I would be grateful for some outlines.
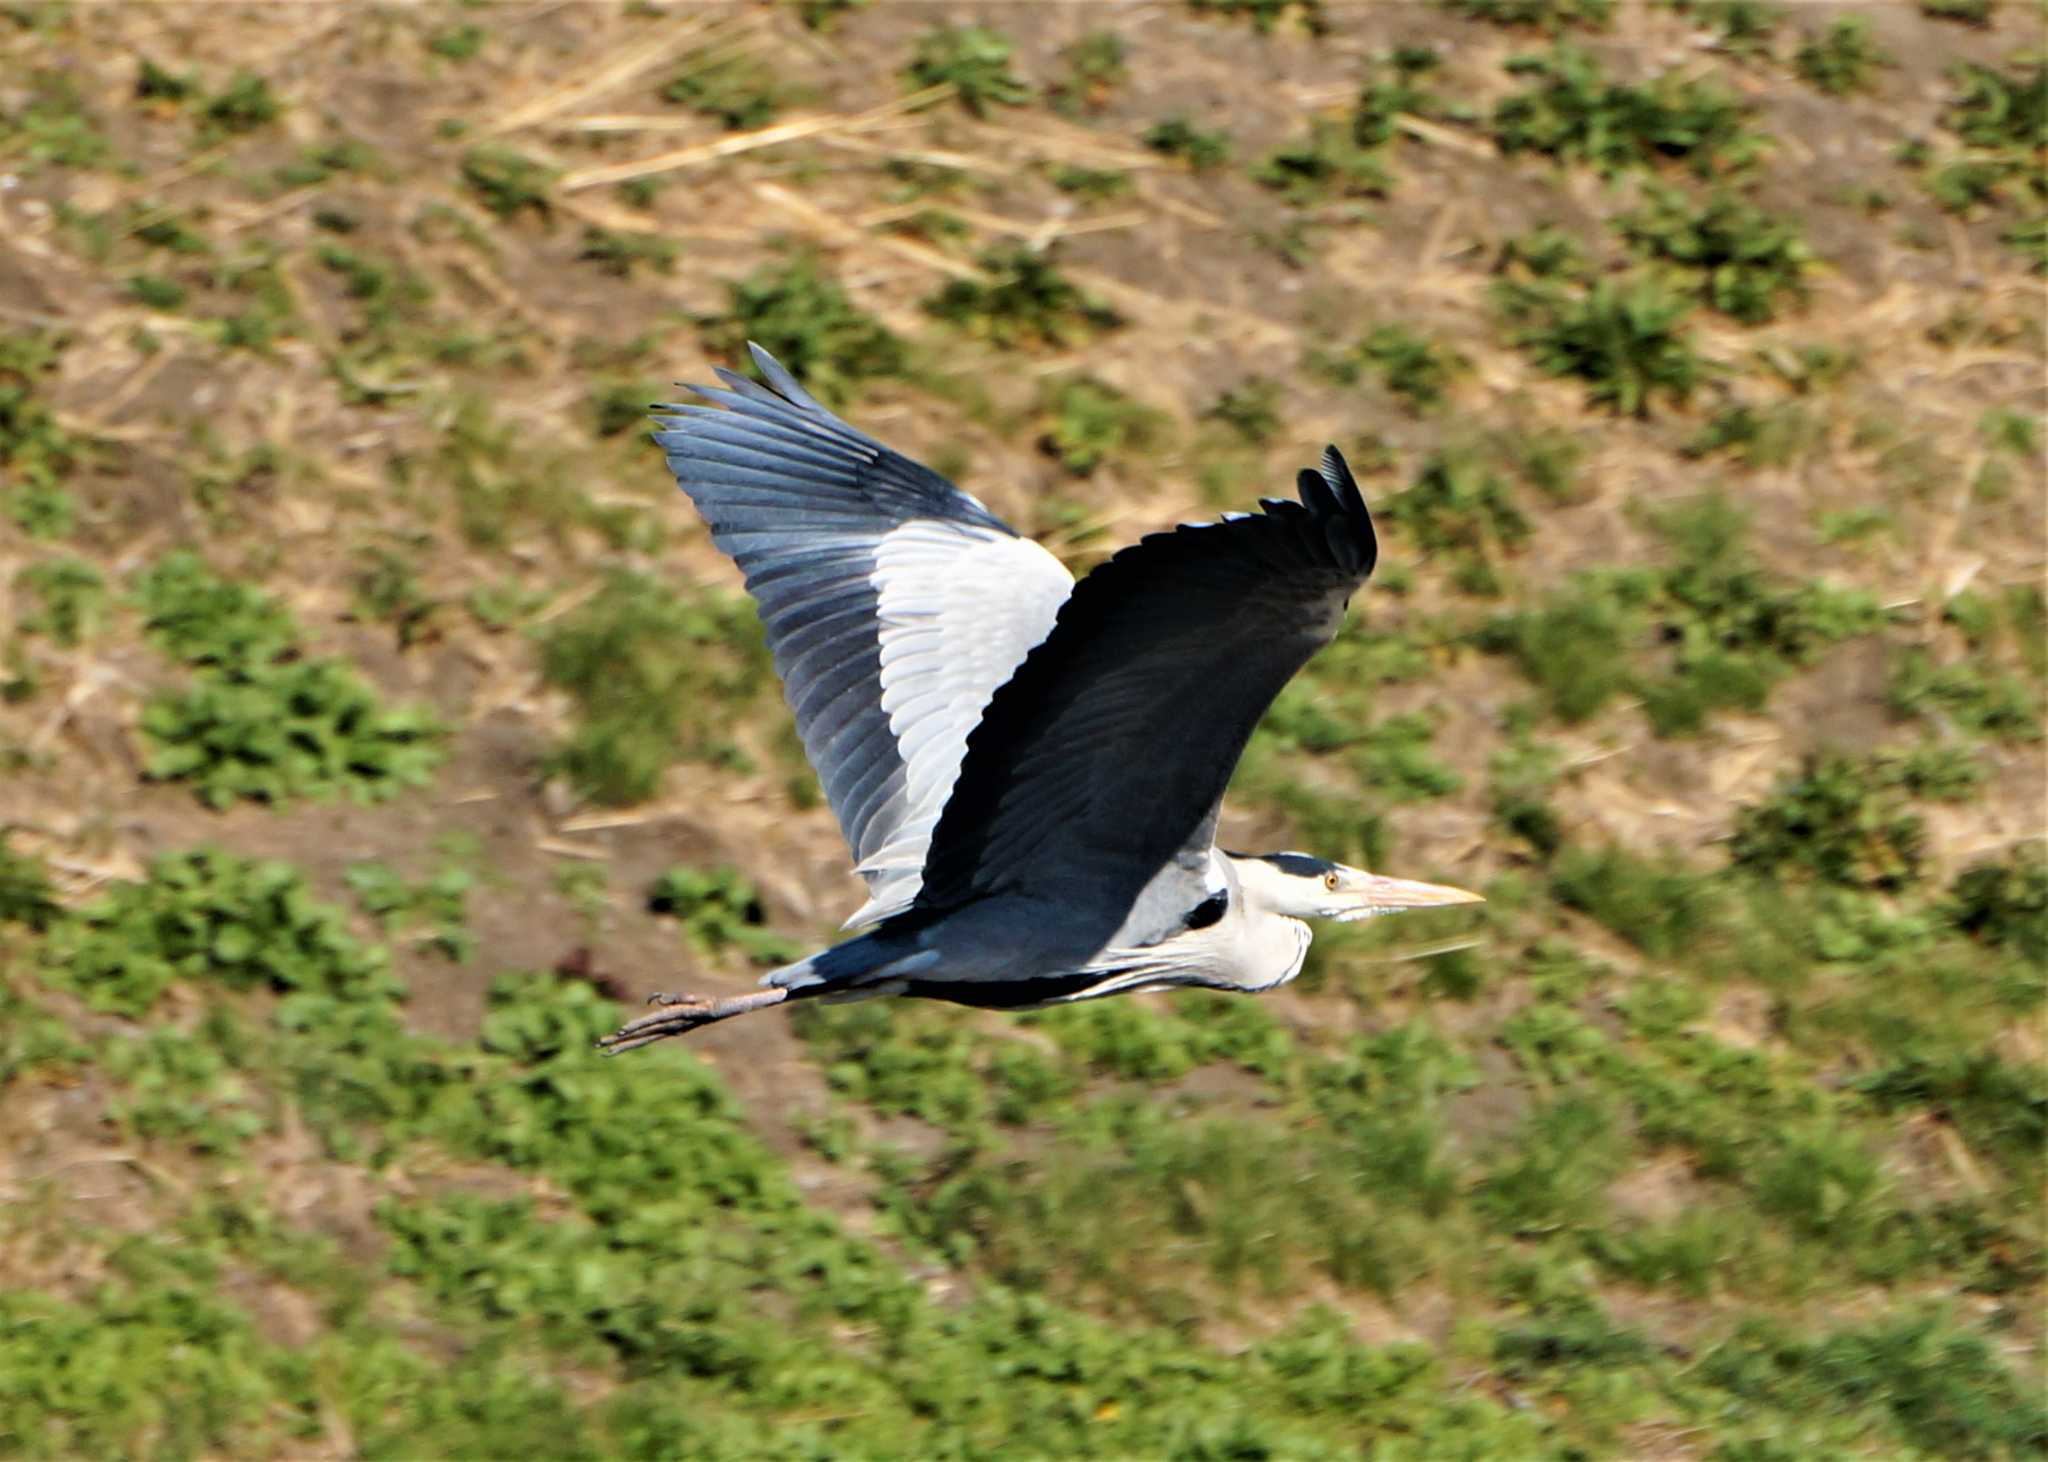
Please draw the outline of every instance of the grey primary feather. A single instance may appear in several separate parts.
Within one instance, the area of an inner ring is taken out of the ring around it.
[[[1064,568],[938,474],[882,446],[821,407],[765,350],[749,347],[767,388],[720,369],[724,388],[691,388],[717,406],[664,405],[655,438],[679,484],[709,524],[715,544],[735,560],[757,605],[805,749],[870,889],[870,902],[855,919],[878,918],[907,906],[917,891],[926,844],[956,774],[967,735],[994,690],[1048,630],[1073,581]]]
[[[1060,610],[1054,628],[995,695],[968,740],[965,759],[930,844],[917,906],[929,915],[993,893],[1038,897],[1120,918],[1146,893],[1179,916],[1205,896],[1200,879],[1223,789],[1260,715],[1311,655],[1335,637],[1348,598],[1373,569],[1378,548],[1369,515],[1342,457],[1334,448],[1299,478],[1300,502],[1265,499],[1262,512],[1152,535],[1114,556],[1083,579]],[[1177,864],[1185,886],[1162,891],[1154,881]]]

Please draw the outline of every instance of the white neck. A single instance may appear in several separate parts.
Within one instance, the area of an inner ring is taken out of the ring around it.
[[[1252,915],[1278,915],[1298,919],[1315,916],[1317,910],[1316,897],[1320,890],[1258,858],[1240,858],[1218,852],[1225,859],[1241,893],[1246,913]]]

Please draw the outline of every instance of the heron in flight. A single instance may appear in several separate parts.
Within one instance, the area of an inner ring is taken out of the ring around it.
[[[1465,890],[1383,876],[1297,852],[1239,855],[1213,845],[1221,794],[1257,722],[1279,691],[1337,633],[1348,601],[1376,564],[1376,534],[1354,478],[1334,446],[1298,478],[1298,498],[1144,537],[1080,579],[937,473],[885,447],[824,409],[762,348],[749,346],[765,387],[721,368],[723,388],[692,388],[713,405],[660,406],[654,441],[753,595],[804,747],[868,888],[868,900],[846,923],[867,931],[765,975],[760,991],[721,999],[657,994],[654,1011],[599,1042],[616,1053],[785,1001],[903,995],[1013,1011],[1172,986],[1259,993],[1296,977],[1312,937],[1306,919],[1338,920],[1480,901]]]

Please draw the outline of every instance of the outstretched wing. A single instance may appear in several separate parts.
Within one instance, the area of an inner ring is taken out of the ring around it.
[[[724,410],[695,405],[659,406],[655,438],[678,482],[710,525],[714,542],[742,569],[807,754],[868,886],[871,900],[849,923],[877,918],[907,906],[916,894],[929,838],[958,773],[967,737],[995,690],[1048,632],[1074,581],[1058,560],[934,472],[880,445],[821,407],[765,350],[749,346],[768,389],[721,369],[726,389],[691,388]]]
[[[1150,535],[1098,567],[1075,587],[1051,632],[996,694],[968,740],[965,760],[931,842],[917,905],[935,911],[996,892],[1048,898],[1073,911],[1122,919],[1160,872],[1178,861],[1189,870],[1178,911],[1200,901],[1198,862],[1207,853],[1222,792],[1258,720],[1283,686],[1338,630],[1347,601],[1376,564],[1377,544],[1369,515],[1344,460],[1334,447],[1325,451],[1320,469],[1299,474],[1299,502],[1265,499],[1262,512]]]

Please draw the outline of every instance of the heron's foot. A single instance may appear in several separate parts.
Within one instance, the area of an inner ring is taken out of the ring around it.
[[[720,999],[695,995],[658,993],[649,997],[649,1003],[659,1008],[631,1022],[596,1042],[599,1049],[610,1056],[674,1036],[682,1035],[701,1026],[778,1003],[787,998],[789,992],[780,988]]]

